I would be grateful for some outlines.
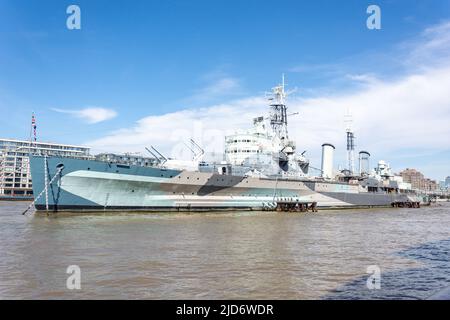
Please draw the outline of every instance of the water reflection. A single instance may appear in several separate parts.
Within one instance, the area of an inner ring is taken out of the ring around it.
[[[433,293],[443,289],[450,285],[450,272],[449,267],[450,255],[449,251],[450,245],[450,238],[443,240],[423,244],[403,250],[397,253],[399,256],[416,260],[423,265],[420,267],[388,271],[381,274],[381,286],[380,290],[369,290],[365,287],[368,276],[360,277],[341,286],[325,296],[324,299],[426,299]]]
[[[286,214],[259,212],[184,214],[135,214],[56,217],[26,217],[19,215],[27,204],[11,203],[0,203],[0,298],[115,299],[345,299],[425,298],[449,283],[450,207],[445,206],[416,209],[379,209],[369,210],[323,211],[316,214]],[[66,290],[66,267],[73,264],[79,265],[82,272],[81,291]],[[382,270],[382,289],[371,291],[366,288],[366,268],[370,265],[379,265]]]

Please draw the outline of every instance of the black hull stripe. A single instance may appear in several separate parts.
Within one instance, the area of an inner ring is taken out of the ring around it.
[[[187,207],[188,206],[180,207],[160,207],[144,206],[146,207],[138,206],[110,206],[106,207],[98,206],[79,206],[71,205],[57,206],[49,205],[49,212],[58,212],[62,211],[73,212],[106,212],[110,211],[115,212],[199,212],[222,211],[263,211],[263,208],[255,207],[193,207],[195,206]],[[318,208],[325,210],[342,209],[359,209],[382,208],[391,207],[391,205],[358,205],[336,206],[323,206]],[[36,205],[36,210],[39,212],[47,212],[45,205]]]
[[[171,211],[175,212],[180,211],[217,211],[228,210],[226,211],[235,210],[257,210],[253,207],[244,206],[240,207],[201,207],[189,206],[177,207],[169,206],[171,207],[153,206],[109,206],[105,207],[101,206],[88,206],[66,205],[60,205],[56,206],[52,205],[49,205],[49,211],[115,211]],[[46,211],[46,205],[36,205],[36,211]]]

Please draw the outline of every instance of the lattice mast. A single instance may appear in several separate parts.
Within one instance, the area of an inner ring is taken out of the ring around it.
[[[276,87],[272,88],[271,97],[268,99],[271,101],[270,108],[271,106],[270,119],[270,123],[272,128],[274,132],[281,140],[288,141],[287,116],[287,108],[285,104],[286,97],[285,86],[285,79],[283,73],[282,78],[282,83]]]
[[[352,127],[353,120],[352,115],[348,112],[344,117],[344,121],[346,125],[347,147],[348,171],[349,170],[352,175],[355,173],[354,155],[355,145],[355,136]]]

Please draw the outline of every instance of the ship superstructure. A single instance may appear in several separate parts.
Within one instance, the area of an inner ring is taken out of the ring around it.
[[[307,176],[309,167],[309,162],[304,155],[296,153],[296,145],[294,141],[289,139],[288,132],[288,122],[287,107],[285,103],[286,96],[284,78],[281,85],[274,87],[268,97],[270,108],[270,113],[268,117],[260,116],[253,119],[253,128],[225,137],[225,150],[226,162],[232,165],[235,174],[244,174],[250,176],[269,177],[292,178],[302,178]]]
[[[309,174],[309,161],[304,154],[297,153],[296,143],[288,136],[288,117],[284,79],[281,84],[274,87],[268,97],[270,111],[268,116],[259,116],[253,120],[253,127],[225,137],[224,161],[209,163],[203,160],[204,150],[192,140],[193,159],[189,161],[168,159],[153,147],[147,149],[156,159],[154,166],[148,167],[100,161],[41,156],[31,156],[31,166],[35,204],[37,210],[52,211],[70,210],[79,211],[118,210],[171,211],[238,210],[268,210],[277,208],[282,204],[287,208],[296,208],[310,204],[321,208],[390,206],[401,203],[419,204],[420,200],[408,184],[392,173],[387,163],[381,161],[373,171],[369,170],[369,153],[365,151],[360,152],[359,165],[359,174],[355,171],[353,159],[348,170],[336,171],[333,164],[334,145],[326,142],[322,146],[322,164],[319,177]],[[354,138],[352,130],[351,151],[353,158]]]

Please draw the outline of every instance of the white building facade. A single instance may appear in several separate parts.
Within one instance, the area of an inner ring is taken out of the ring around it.
[[[10,139],[0,139],[0,199],[9,199],[14,200],[27,199],[32,197],[32,181],[30,173],[29,160],[29,155],[34,154],[88,159],[92,158],[90,155],[90,148],[88,147],[63,144],[29,141]]]

